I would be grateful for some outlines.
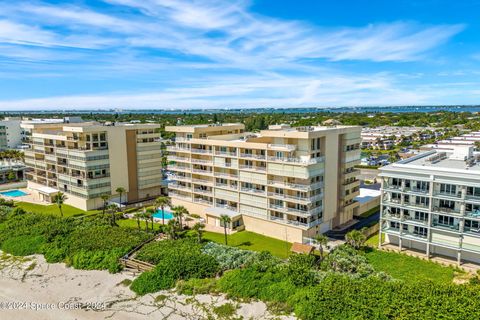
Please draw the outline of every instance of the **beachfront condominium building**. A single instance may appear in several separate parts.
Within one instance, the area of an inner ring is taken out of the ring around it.
[[[423,252],[429,257],[433,255],[447,256],[457,260],[459,264],[463,261],[480,262],[480,154],[474,154],[471,146],[464,146],[458,145],[447,151],[434,150],[422,153],[382,168],[380,176],[382,181],[381,210],[381,224],[380,233],[385,235],[384,243],[380,239],[380,245],[391,244],[398,246],[400,250],[411,249]]]
[[[291,127],[287,125],[272,126],[255,134],[245,132],[243,123],[224,124],[167,126],[165,130],[176,134],[174,145],[167,147],[169,154],[169,170],[173,173],[168,191],[174,205],[183,205],[192,213],[200,215],[209,227],[222,228],[221,215],[228,215],[232,221],[228,225],[231,231],[244,229],[276,238],[294,242],[298,242],[350,222],[357,204],[354,199],[358,194],[359,183],[355,166],[360,162],[360,127],[346,126],[318,127]]]
[[[103,207],[102,195],[110,195],[115,202],[121,201],[116,190],[120,187],[126,190],[122,196],[121,202],[133,203],[152,198],[162,193],[162,156],[160,135],[158,125],[148,124],[107,123],[82,122],[80,123],[26,123],[21,125],[32,134],[25,141],[31,147],[25,151],[25,163],[31,169],[27,173],[28,187],[38,200],[52,201],[53,196],[60,191],[67,195],[66,203],[85,210]]]

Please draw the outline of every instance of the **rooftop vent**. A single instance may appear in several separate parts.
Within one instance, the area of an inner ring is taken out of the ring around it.
[[[313,131],[314,128],[311,126],[299,126],[301,127],[297,127],[297,131],[302,132],[308,132]]]
[[[431,162],[433,164],[438,162],[444,159],[446,159],[446,152],[437,152],[437,153],[427,158],[426,161]]]

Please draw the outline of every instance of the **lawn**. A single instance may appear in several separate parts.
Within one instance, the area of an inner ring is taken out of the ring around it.
[[[138,227],[136,219],[122,219],[116,221],[119,226],[125,228],[129,228],[138,229]],[[140,226],[141,230],[145,230],[145,221],[140,221]],[[154,223],[154,229],[157,230],[159,229],[159,226],[162,225],[158,223]],[[148,224],[149,231],[150,231],[151,225],[151,221],[149,221]]]
[[[384,271],[396,279],[407,281],[430,280],[439,283],[451,283],[457,270],[453,268],[440,265],[430,261],[426,261],[419,258],[413,257],[398,253],[382,251],[373,249],[365,254],[368,260],[377,271]]]
[[[228,245],[243,249],[255,251],[269,251],[274,255],[281,258],[287,258],[290,252],[291,244],[290,243],[247,231],[241,231],[227,236],[228,240]],[[224,234],[220,233],[206,232],[204,234],[204,239],[210,240],[219,243],[224,243]]]
[[[377,232],[367,239],[365,243],[367,245],[375,248],[378,247],[379,241],[379,233]],[[382,241],[386,240],[385,239],[385,236],[382,232]]]
[[[15,202],[15,206],[23,209],[28,212],[33,212],[43,214],[47,214],[60,215],[59,209],[56,204],[46,205],[36,204],[25,202]],[[63,213],[65,217],[74,216],[87,215],[97,213],[102,211],[98,210],[85,211],[74,207],[69,205],[63,204],[62,207]]]

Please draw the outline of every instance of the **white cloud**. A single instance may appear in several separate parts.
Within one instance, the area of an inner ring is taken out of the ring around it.
[[[423,25],[415,23],[396,22],[355,27],[325,28],[303,22],[278,19],[256,14],[251,11],[250,1],[192,0],[107,0],[108,7],[90,7],[80,2],[53,5],[43,2],[29,2],[17,4],[0,3],[0,58],[0,66],[4,69],[0,79],[20,75],[17,69],[7,66],[18,61],[31,63],[21,65],[26,79],[34,74],[84,78],[109,79],[116,82],[123,78],[159,74],[155,80],[162,84],[162,90],[136,94],[134,88],[128,93],[87,94],[37,99],[19,99],[11,101],[0,101],[0,108],[28,108],[41,105],[47,107],[76,107],[117,106],[154,107],[164,106],[187,107],[258,106],[262,104],[266,106],[381,104],[420,104],[431,100],[433,96],[429,89],[411,90],[401,84],[398,77],[380,73],[360,75],[338,71],[338,61],[401,62],[425,59],[434,50],[464,29],[464,25]],[[95,88],[94,92],[107,91]]]

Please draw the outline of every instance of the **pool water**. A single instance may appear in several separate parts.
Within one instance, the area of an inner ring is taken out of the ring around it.
[[[172,212],[168,210],[164,210],[164,219],[167,220],[174,218]],[[158,210],[153,215],[154,218],[162,219],[162,209]]]
[[[11,191],[0,192],[0,194],[5,196],[12,197],[18,197],[27,195],[28,194],[20,190],[9,190]]]

